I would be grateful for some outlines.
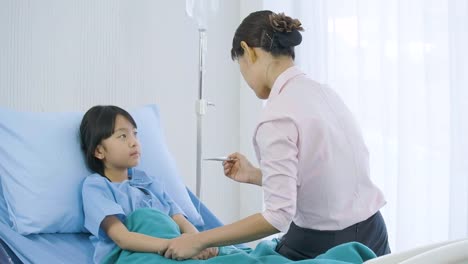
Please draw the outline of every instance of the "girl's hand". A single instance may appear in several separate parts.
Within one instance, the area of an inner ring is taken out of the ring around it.
[[[208,248],[204,250],[197,255],[192,258],[192,259],[201,260],[205,260],[216,256],[219,254],[219,250],[218,247],[211,247],[213,248]]]
[[[228,177],[238,182],[245,183],[249,183],[254,184],[261,185],[261,173],[259,169],[255,167],[247,160],[245,156],[237,152],[227,156],[233,160],[223,162],[224,174]]]

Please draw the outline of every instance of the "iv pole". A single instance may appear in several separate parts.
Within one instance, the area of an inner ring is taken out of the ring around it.
[[[207,48],[207,35],[206,25],[209,9],[214,12],[216,12],[217,6],[217,0],[186,0],[186,12],[189,17],[193,18],[197,21],[199,34],[199,62],[198,99],[196,102],[197,128],[196,171],[196,196],[201,199],[202,173],[203,138],[203,118],[207,111],[208,106],[213,106],[215,105],[204,98],[204,90],[205,56]],[[210,4],[211,8],[208,8]]]
[[[207,106],[214,106],[214,104],[205,100],[203,92],[203,78],[205,70],[205,64],[204,64],[206,49],[206,29],[200,28],[199,31],[199,80],[198,99],[196,103],[197,125],[197,133],[196,170],[196,196],[200,199],[201,191],[201,186],[202,180],[201,176],[202,172],[202,165],[203,129],[203,118],[207,111]]]

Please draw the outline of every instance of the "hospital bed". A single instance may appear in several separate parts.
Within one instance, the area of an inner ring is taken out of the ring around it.
[[[79,264],[86,263],[93,263],[92,258],[94,249],[89,239],[89,233],[57,234],[36,234],[24,236],[17,233],[3,223],[0,223],[0,264],[38,263],[75,263]],[[202,203],[200,205],[200,212],[204,221],[204,225],[200,230],[209,229],[222,225],[217,217],[211,213],[209,209]],[[199,202],[198,198],[188,190],[194,205],[198,206]]]
[[[89,238],[90,234],[83,229],[83,216],[81,206],[80,185],[84,177],[90,173],[86,168],[79,146],[78,129],[83,113],[79,112],[60,113],[42,112],[21,112],[0,108],[0,263],[92,263],[93,248]],[[138,126],[140,141],[143,153],[139,168],[156,177],[160,177],[167,191],[181,207],[191,222],[201,231],[223,225],[191,191],[186,188],[178,174],[175,163],[167,149],[161,127],[158,108],[154,105],[147,105],[130,111]],[[409,264],[430,263],[468,263],[468,240],[458,240],[439,243],[413,249],[408,251],[372,259],[366,264],[378,264],[401,263]]]
[[[80,149],[78,132],[83,112],[20,112],[0,107],[0,263],[92,263],[93,248],[89,238],[90,234],[83,228],[83,215],[81,201],[81,185],[84,178],[91,173],[86,166]],[[178,204],[191,222],[200,230],[212,229],[222,224],[193,193],[183,184],[175,163],[167,148],[160,121],[158,107],[154,105],[146,105],[129,111],[138,125],[139,138],[142,149],[142,156],[138,168],[145,171],[149,176],[158,177],[158,182],[162,182],[166,190]]]
[[[70,263],[70,256],[73,256],[73,263],[92,263],[92,247],[87,238],[88,234],[74,234],[69,236],[61,234],[47,235],[36,235],[26,238],[12,232],[11,236],[8,240],[17,242],[12,242],[13,245],[18,245],[16,248],[16,255],[0,238],[0,263],[4,264],[37,263]],[[459,264],[468,263],[468,240],[459,240],[436,243],[424,246],[418,248],[373,259],[364,263],[367,264],[393,264],[397,263],[404,264],[434,264],[438,263],[443,264]],[[0,233],[7,235],[2,226]],[[207,211],[207,216],[212,215]],[[214,217],[213,221],[218,222]],[[42,240],[38,236],[43,236]],[[204,206],[203,210],[207,210]],[[53,254],[48,252],[54,252]]]
[[[396,263],[403,264],[468,264],[468,239],[463,239],[461,240],[445,241],[426,245],[418,247],[398,253],[395,253],[384,256],[366,261],[365,264],[392,264]]]

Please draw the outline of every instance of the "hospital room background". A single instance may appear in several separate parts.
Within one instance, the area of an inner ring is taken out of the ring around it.
[[[293,1],[225,0],[211,1],[205,14],[206,22],[204,92],[206,99],[212,103],[203,119],[203,157],[224,156],[235,151],[245,153],[250,160],[256,161],[252,146],[253,129],[263,104],[243,81],[236,62],[231,61],[230,51],[233,34],[241,19],[254,10],[269,9],[299,18],[305,28],[303,43],[296,50],[296,63],[315,80],[328,84],[339,93],[357,118],[370,151],[372,180],[384,191],[387,203],[382,212],[388,226],[391,248],[396,252],[434,242],[468,237],[468,51],[468,0],[297,0]],[[196,154],[197,136],[195,103],[198,97],[199,71],[199,20],[187,13],[189,1],[180,0],[166,1],[142,0],[137,1],[93,0],[0,0],[0,107],[23,111],[83,111],[96,104],[113,104],[129,109],[148,104],[158,104],[167,143],[186,186],[194,192],[196,185]],[[224,177],[220,162],[202,162],[201,200],[222,222],[229,223],[263,209],[261,188],[237,184]]]

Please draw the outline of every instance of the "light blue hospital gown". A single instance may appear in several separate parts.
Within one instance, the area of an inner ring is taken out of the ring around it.
[[[107,179],[96,173],[89,176],[84,180],[82,190],[83,204],[85,220],[85,227],[92,235],[90,239],[95,248],[94,257],[94,263],[100,263],[104,258],[116,245],[99,226],[106,216],[115,215],[123,222],[130,213],[140,208],[155,208],[170,216],[183,213],[179,207],[169,196],[164,190],[163,184],[157,179],[148,177],[143,171],[133,170],[128,170],[131,174],[131,179],[118,183],[111,182]]]

